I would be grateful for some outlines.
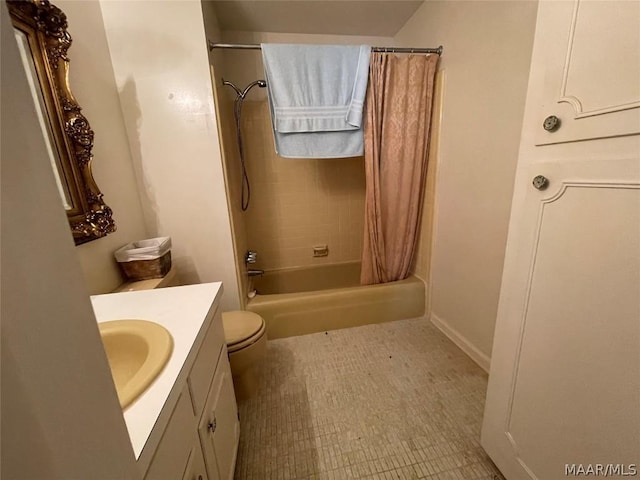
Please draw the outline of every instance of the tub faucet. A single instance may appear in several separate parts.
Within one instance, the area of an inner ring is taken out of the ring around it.
[[[250,277],[261,276],[264,274],[264,270],[258,269],[248,269],[248,276]]]
[[[252,264],[256,263],[257,259],[257,252],[250,250],[249,249],[245,255],[245,263],[248,264]]]

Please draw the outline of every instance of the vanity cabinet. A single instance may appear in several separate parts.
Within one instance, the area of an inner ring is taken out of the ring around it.
[[[220,308],[218,307],[203,340],[186,380],[178,381],[173,388],[181,391],[178,401],[165,427],[160,441],[145,475],[145,480],[233,480],[239,436],[239,426],[237,409],[221,318]]]

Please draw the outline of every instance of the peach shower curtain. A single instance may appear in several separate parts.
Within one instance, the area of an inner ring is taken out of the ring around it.
[[[409,275],[417,240],[427,168],[429,135],[434,84],[438,55],[412,55],[401,57],[385,53],[372,53],[371,58],[366,104],[365,130],[364,134],[366,186],[365,225],[361,279],[362,285],[382,283],[403,279]]]

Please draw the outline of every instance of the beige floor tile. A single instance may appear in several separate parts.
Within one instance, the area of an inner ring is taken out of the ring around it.
[[[268,341],[267,356],[258,394],[240,405],[241,434],[235,478],[239,480],[260,479],[316,479],[337,480],[358,479],[503,480],[501,476],[479,444],[479,439],[487,380],[486,374],[424,318],[420,318]]]

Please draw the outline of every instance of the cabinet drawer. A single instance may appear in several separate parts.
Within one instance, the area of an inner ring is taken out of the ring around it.
[[[218,307],[215,313],[208,331],[201,346],[189,376],[188,382],[192,396],[194,410],[199,417],[204,407],[206,399],[222,348],[225,343],[225,339],[221,315],[221,309]]]
[[[155,453],[144,480],[172,480],[182,478],[191,452],[193,432],[196,426],[196,418],[194,417],[189,392],[185,385],[180,396]]]

